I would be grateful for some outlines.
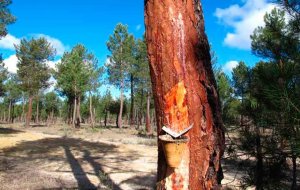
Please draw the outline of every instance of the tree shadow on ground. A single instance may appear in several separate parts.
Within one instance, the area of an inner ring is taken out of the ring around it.
[[[0,127],[0,134],[4,134],[2,135],[9,134],[15,134],[20,133],[23,131],[17,130],[16,130],[8,128],[4,128]]]
[[[121,156],[110,158],[110,154],[118,155],[118,148],[114,145],[97,142],[91,142],[80,139],[62,137],[60,138],[48,138],[40,140],[27,142],[23,142],[14,147],[3,149],[0,155],[0,162],[5,159],[5,163],[15,163],[11,167],[9,171],[5,171],[3,180],[0,183],[10,185],[9,187],[16,189],[55,189],[60,188],[99,189],[122,189],[109,177],[110,173],[119,172],[124,172],[117,167],[113,167],[103,163],[101,160],[104,158],[109,159],[117,166],[122,165],[125,160],[136,160],[141,156],[136,152],[132,151],[125,158]],[[27,185],[32,180],[34,181],[27,186],[22,186],[23,180],[22,178],[18,179],[15,184],[11,183],[12,177],[16,178],[16,174],[24,176],[30,174],[30,170],[41,171],[55,178],[53,184],[48,184],[41,180],[37,182],[32,179],[28,176],[25,180]],[[67,174],[72,179],[76,179],[77,184],[72,183],[64,178]],[[104,167],[109,168],[111,172],[107,173],[104,172]],[[139,181],[143,186],[143,181]],[[98,178],[97,182],[94,181]],[[5,190],[5,185],[3,187]]]
[[[147,176],[135,176],[126,180],[122,181],[121,184],[124,183],[128,184],[132,184],[132,185],[137,188],[134,189],[141,190],[147,190],[146,186],[147,187],[151,187],[151,185],[154,190],[155,188],[155,184],[151,184],[153,183],[151,182],[156,180],[156,176],[154,175],[151,175]],[[140,186],[145,186],[143,187]]]

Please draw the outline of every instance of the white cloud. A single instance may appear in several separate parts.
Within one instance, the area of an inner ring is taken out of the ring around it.
[[[62,56],[65,51],[69,49],[68,47],[63,44],[60,40],[52,37],[48,35],[42,34],[34,34],[33,37],[37,37],[38,38],[42,37],[46,38],[51,45],[56,49],[56,52],[58,56]],[[14,45],[18,45],[20,43],[21,39],[14,36],[10,34],[7,34],[6,36],[0,39],[0,49],[2,49],[15,50],[15,49]]]
[[[17,71],[17,64],[18,60],[16,56],[17,55],[12,55],[10,56],[6,59],[3,61],[5,65],[5,66],[8,70],[10,73],[16,73]]]
[[[3,49],[13,50],[15,49],[14,45],[18,45],[20,43],[20,39],[19,39],[14,36],[10,34],[7,34],[6,36],[0,39],[0,48]]]
[[[57,55],[61,56],[66,50],[67,49],[69,48],[65,46],[64,45],[60,40],[59,40],[50,36],[43,34],[37,34],[33,36],[40,38],[38,37],[43,37],[47,39],[47,40],[56,50]]]
[[[12,73],[17,73],[18,68],[17,67],[18,60],[16,56],[17,55],[13,55],[9,56],[6,60],[5,58],[4,61],[3,60],[5,66],[11,74]],[[59,60],[55,61],[47,61],[46,63],[49,68],[56,69],[56,64],[60,62],[62,60]]]
[[[140,24],[136,26],[136,31],[139,31],[141,29],[142,25]]]
[[[62,61],[61,60],[60,58],[59,60],[55,61],[49,61],[46,63],[49,68],[56,70],[56,64]]]
[[[230,61],[226,63],[222,68],[222,70],[226,73],[230,74],[234,68],[238,66],[239,62],[237,61]]]
[[[247,50],[251,49],[251,41],[250,36],[253,32],[255,28],[259,26],[263,26],[264,24],[263,18],[266,12],[270,12],[276,5],[267,2],[267,0],[246,0],[244,5],[242,6],[235,4],[225,9],[217,8],[215,12],[215,16],[219,19],[220,22],[229,27],[233,29],[233,32],[228,32],[224,40],[224,44],[230,47],[232,47]]]

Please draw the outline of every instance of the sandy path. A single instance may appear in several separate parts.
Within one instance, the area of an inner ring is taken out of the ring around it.
[[[53,189],[71,188],[88,189],[152,189],[155,183],[156,163],[157,154],[156,151],[156,146],[129,144],[123,144],[116,142],[111,142],[106,139],[94,140],[89,140],[74,138],[63,137],[28,131],[20,131],[0,128],[0,189]]]

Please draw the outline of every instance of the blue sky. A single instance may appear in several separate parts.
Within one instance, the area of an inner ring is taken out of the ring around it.
[[[97,56],[100,65],[104,64],[107,56],[109,53],[106,47],[106,43],[116,24],[120,22],[128,25],[129,31],[137,37],[141,37],[144,32],[144,0],[85,0],[25,0],[13,0],[13,4],[10,7],[11,12],[17,17],[17,22],[9,27],[9,34],[4,38],[0,40],[0,51],[3,55],[6,65],[11,72],[15,72],[16,59],[13,44],[18,43],[21,38],[26,38],[42,36],[46,37],[57,49],[58,54],[55,61],[49,63],[53,68],[64,51],[70,50],[75,44],[82,43]],[[274,6],[266,0],[202,0],[203,7],[205,18],[206,31],[210,42],[218,58],[218,64],[228,75],[239,60],[242,60],[252,67],[259,59],[251,54],[249,36],[256,27],[263,24],[262,18],[266,11],[271,10]]]

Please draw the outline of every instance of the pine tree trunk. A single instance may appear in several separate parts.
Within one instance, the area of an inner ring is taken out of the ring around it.
[[[12,102],[10,99],[9,103],[8,114],[8,123],[11,123],[11,108]]]
[[[149,92],[148,91],[147,98],[147,105],[146,120],[146,127],[147,135],[151,135],[152,133],[151,125],[150,112],[150,99],[151,97]]]
[[[133,87],[134,88],[133,80],[133,76],[132,73],[130,77],[131,91],[131,100],[130,115],[130,126],[134,125],[134,91]]]
[[[76,109],[76,127],[78,127],[79,128],[81,123],[82,123],[80,111],[80,103],[81,105],[80,100],[80,96],[78,97],[77,98],[76,104],[77,102]]]
[[[89,107],[90,113],[90,118],[92,127],[93,129],[95,124],[94,119],[93,109],[92,100],[92,96],[90,92],[90,98],[89,96],[90,103]]]
[[[36,105],[36,123],[39,123],[39,99],[37,96]]]
[[[74,104],[73,113],[72,124],[75,129],[76,125],[76,117],[77,119],[76,113],[77,107],[76,109],[77,103],[77,99],[75,95],[74,100]]]
[[[33,98],[34,97],[30,96],[28,102],[28,109],[27,113],[25,126],[28,127],[30,126],[30,123],[32,115],[32,102]]]
[[[121,83],[121,87],[120,100],[120,108],[117,121],[117,127],[122,128],[122,120],[123,106],[123,86]]]
[[[148,44],[148,55],[150,62],[150,70],[157,117],[157,129],[158,135],[164,134],[161,129],[163,125],[170,127],[175,131],[180,131],[192,125],[194,126],[187,134],[189,140],[188,147],[183,154],[182,160],[179,167],[174,170],[167,166],[161,142],[158,146],[158,178],[157,189],[177,189],[206,190],[219,188],[218,181],[218,173],[220,170],[220,159],[224,150],[224,136],[219,102],[216,88],[216,84],[212,69],[209,44],[204,29],[204,22],[201,6],[199,0],[176,1],[146,0],[145,7],[146,36]]]
[[[78,128],[80,125],[81,122],[82,124],[81,110],[80,112],[81,104],[81,98],[82,97],[78,96],[77,103],[77,112],[78,122],[76,123],[79,123]]]
[[[11,121],[9,122],[14,123],[15,118],[14,114],[15,110],[15,105],[16,104],[12,103],[12,107],[11,120]]]
[[[25,101],[25,97],[23,95],[22,106],[22,112],[21,116],[22,118],[22,122],[26,121],[25,120],[25,103],[26,105]]]
[[[106,109],[105,113],[104,124],[105,127],[107,127],[107,123],[108,111]]]

